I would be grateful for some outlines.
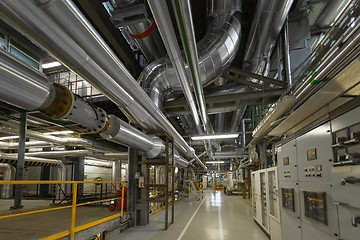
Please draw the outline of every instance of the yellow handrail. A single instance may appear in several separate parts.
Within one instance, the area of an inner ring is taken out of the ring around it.
[[[21,213],[0,216],[0,219],[23,216],[28,215],[59,210],[71,208],[72,209],[70,229],[65,231],[61,232],[62,237],[69,235],[70,239],[74,240],[75,236],[75,233],[91,227],[95,224],[104,220],[113,219],[117,217],[123,217],[123,212],[125,189],[125,181],[56,181],[52,180],[40,181],[0,181],[0,185],[20,185],[55,184],[72,184],[72,202],[70,206],[65,206],[38,210]],[[116,199],[120,199],[120,213],[114,214],[113,217],[110,216],[103,219],[97,220],[92,223],[88,223],[80,226],[76,226],[76,213],[77,207],[102,202],[108,202]],[[77,204],[77,194],[78,184],[115,184],[113,185],[119,184],[122,186],[121,195],[114,198],[103,199]],[[57,234],[49,237],[48,239],[56,239]]]

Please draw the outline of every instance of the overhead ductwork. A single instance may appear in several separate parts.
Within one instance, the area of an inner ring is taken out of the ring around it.
[[[244,62],[243,69],[258,74],[263,75],[267,65],[270,59],[270,55],[276,43],[276,41],[287,17],[291,6],[294,0],[275,0],[271,1],[265,0],[259,0],[257,3],[257,7],[249,35],[243,62]]]
[[[197,45],[199,60],[199,72],[202,85],[204,86],[210,81],[215,79],[221,75],[230,64],[234,57],[238,49],[241,38],[241,31],[239,1],[223,0],[222,4],[211,2],[212,10],[210,17],[210,21],[207,32],[203,39]],[[148,65],[140,75],[139,80],[153,101],[161,110],[163,98],[171,91],[181,91],[179,81],[173,66],[168,58],[161,58]],[[189,65],[185,64],[187,75],[191,75]]]
[[[63,165],[62,161],[58,160],[43,158],[29,156],[25,156],[24,161],[25,159],[25,166],[33,166],[46,165],[50,166]],[[11,159],[11,163],[15,163],[16,162],[18,158],[18,154],[10,154],[0,153],[0,162],[3,163],[10,163],[6,161]],[[29,164],[32,163],[38,163],[37,165],[35,164]]]

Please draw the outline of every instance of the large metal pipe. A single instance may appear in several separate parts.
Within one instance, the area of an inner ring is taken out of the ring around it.
[[[161,39],[154,20],[148,18],[143,21],[129,24],[127,27],[130,33],[130,36],[136,41],[138,45],[148,62],[151,62],[161,57],[165,56],[166,53],[164,45]],[[114,9],[111,13],[111,17],[110,18],[116,27],[126,24],[126,22],[119,24],[118,19],[123,17],[123,12],[137,4],[138,4],[138,0],[110,0],[111,3]]]
[[[29,156],[25,156],[24,158],[25,162],[31,162],[48,163],[52,164],[61,165],[62,163],[62,161],[60,160],[58,160],[43,158]],[[0,153],[0,160],[16,160],[16,162],[18,158],[18,154],[14,154]]]
[[[288,14],[293,1],[294,0],[275,0],[271,1],[263,0],[257,1],[257,6],[253,22],[251,27],[244,57],[244,70],[250,71],[262,75],[266,67],[270,55],[272,51],[281,29]]]
[[[42,141],[32,141],[28,142],[25,142],[25,148],[38,148],[51,147],[55,145],[48,142]],[[14,149],[18,149],[19,143],[11,143],[0,141],[0,149],[6,149],[4,150]]]
[[[118,105],[126,107],[131,111],[135,109],[138,114],[146,114],[140,117],[139,122],[146,122],[148,127],[160,126],[172,136],[173,136],[179,149],[190,156],[194,154],[194,150],[187,145],[186,142],[166,118],[162,112],[151,102],[149,98],[110,48],[72,2],[68,1],[47,1],[41,6],[44,11],[29,1],[24,2],[20,1],[12,1],[10,2],[0,2],[1,9],[0,12],[1,16],[13,25],[16,26],[33,39],[54,54],[57,58],[76,71]],[[49,16],[44,13],[46,10]],[[96,63],[92,60],[96,58]],[[155,122],[150,120],[155,118]],[[148,117],[150,113],[152,118]]]
[[[157,0],[148,0],[148,3],[159,28],[159,31],[164,43],[171,62],[174,67],[177,78],[179,80],[181,87],[186,99],[190,109],[191,114],[195,123],[195,125],[199,134],[202,134],[204,130],[201,126],[200,120],[194,97],[188,80],[187,74],[185,70],[184,59],[182,58],[180,48],[177,42],[176,35],[175,31],[171,23],[171,19],[169,11],[166,2],[162,2]]]
[[[192,14],[190,2],[189,0],[173,0],[173,5],[180,34],[186,58],[191,75],[190,80],[191,78],[195,97],[196,98],[199,114],[205,128],[205,133],[210,133],[210,128],[207,116],[204,93],[200,76],[198,51],[197,49],[193,23],[192,18]]]
[[[148,157],[155,157],[164,152],[165,150],[165,146],[162,140],[155,136],[149,136],[126,123],[114,115],[110,115],[110,123],[108,129],[100,134],[104,139],[129,146],[129,147],[133,147],[143,152]]]
[[[43,105],[47,98],[50,92],[50,86],[48,82],[47,78],[38,71],[33,68],[29,67],[24,67],[21,65],[19,65],[19,61],[15,58],[6,53],[3,49],[0,49],[0,78],[1,80],[0,95],[3,101],[10,102],[14,105],[21,108],[25,108],[30,110],[34,110],[38,109]],[[24,82],[29,83],[24,86]]]
[[[241,38],[240,14],[238,7],[231,8],[233,1],[225,0],[226,4],[213,5],[217,8],[214,8],[211,17],[211,21],[206,34],[202,40],[197,44],[199,59],[198,66],[199,64],[200,77],[203,86],[220,76],[230,64],[238,49]],[[161,103],[163,97],[167,95],[171,91],[182,91],[176,74],[174,68],[169,59],[165,58],[161,58],[148,65],[140,75],[139,80],[153,101]],[[189,73],[189,68],[186,63],[185,68]]]
[[[152,136],[148,136],[126,123],[120,120],[118,117],[114,116],[109,117],[109,123],[107,123],[107,114],[101,109],[97,109],[97,112],[85,101],[79,98],[77,101],[75,97],[71,98],[73,95],[69,90],[59,85],[55,85],[55,92],[52,96],[50,91],[49,95],[41,106],[46,105],[46,109],[42,107],[40,108],[51,117],[60,116],[56,111],[59,102],[63,102],[56,94],[60,90],[60,96],[68,96],[73,103],[69,102],[69,109],[74,109],[63,111],[62,115],[66,112],[71,112],[69,113],[65,113],[71,121],[85,125],[89,128],[95,124],[102,124],[98,126],[94,126],[94,129],[88,129],[88,132],[104,132],[103,137],[108,140],[112,140],[118,143],[137,148],[144,152],[146,156],[153,157],[157,156],[165,151],[164,143],[158,137]],[[59,153],[51,152],[52,156],[56,156],[68,154],[76,154],[76,156],[81,153],[85,155],[90,155],[90,150],[79,150],[76,152],[57,152]],[[52,136],[48,136],[47,139],[51,139],[53,142],[57,140],[63,144],[66,140]],[[15,79],[18,80],[17,84],[22,84],[25,88],[29,83],[20,79]],[[29,68],[18,61],[16,61],[18,69]],[[47,156],[48,153],[29,153],[33,156]],[[39,83],[34,78],[31,84],[35,86]],[[14,87],[14,84],[8,84],[5,89]],[[94,113],[96,113],[97,121],[94,121]],[[14,60],[4,53],[3,55],[8,57],[9,60]],[[14,96],[14,101],[22,96],[16,96],[16,99]],[[52,85],[48,84],[50,89],[52,89]],[[13,99],[10,99],[10,105]],[[26,107],[25,104],[20,107]],[[41,83],[42,78],[38,81]],[[100,122],[102,117],[104,120]],[[89,121],[89,125],[85,123]],[[15,76],[17,74],[11,73]],[[50,104],[46,102],[51,102]]]

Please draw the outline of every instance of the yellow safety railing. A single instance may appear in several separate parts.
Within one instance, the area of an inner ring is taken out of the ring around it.
[[[74,240],[75,233],[102,223],[118,217],[123,217],[124,212],[123,205],[124,207],[125,182],[121,181],[53,181],[0,181],[0,185],[30,185],[53,184],[72,184],[72,200],[71,205],[67,206],[56,207],[26,212],[14,214],[0,216],[0,220],[1,219],[16,217],[34,214],[47,212],[59,210],[67,209],[71,208],[71,220],[70,229],[42,239],[55,239],[67,236],[69,235],[71,240]],[[118,199],[120,199],[120,209],[119,213],[98,220],[93,222],[78,226],[76,226],[76,211],[77,207],[88,205],[96,203],[114,201]],[[78,184],[111,184],[116,186],[116,184],[120,184],[121,188],[121,196],[116,197],[86,202],[77,204],[77,194]]]

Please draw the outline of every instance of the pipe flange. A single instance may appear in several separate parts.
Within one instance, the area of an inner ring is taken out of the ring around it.
[[[53,99],[49,106],[40,109],[44,114],[52,118],[56,119],[60,119],[67,115],[72,108],[74,100],[74,97],[72,93],[69,89],[64,86],[55,83],[53,86],[55,91],[54,94]]]

